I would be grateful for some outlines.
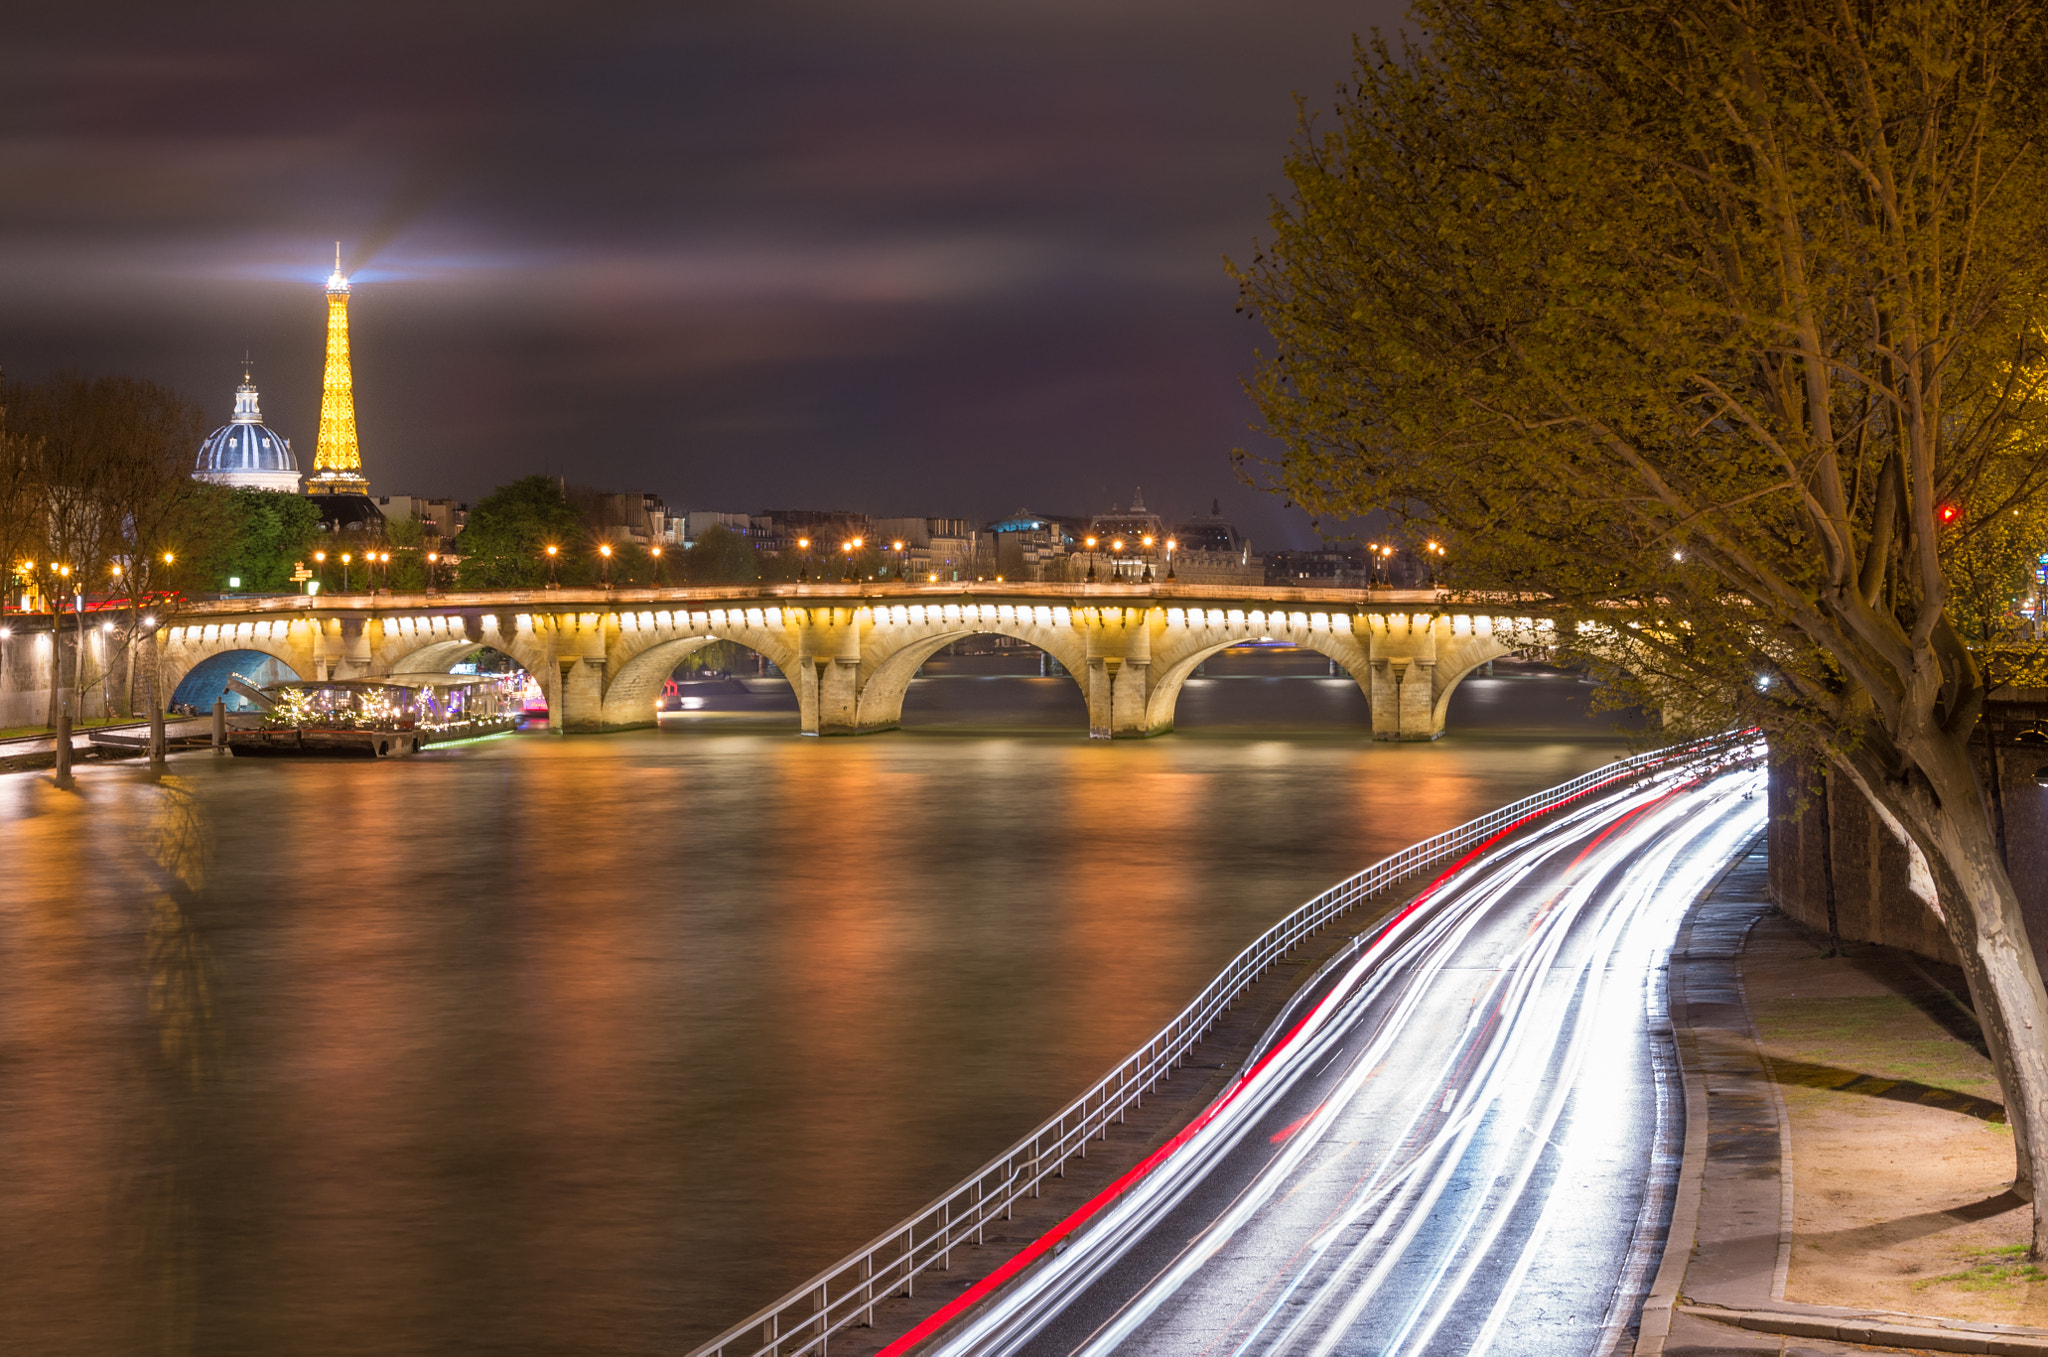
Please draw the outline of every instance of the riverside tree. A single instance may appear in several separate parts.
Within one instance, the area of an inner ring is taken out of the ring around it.
[[[2004,0],[1726,0],[1605,7],[1537,0],[1419,0],[1412,40],[1365,42],[1328,126],[1309,118],[1287,164],[1293,194],[1275,210],[1272,239],[1237,273],[1245,306],[1273,336],[1253,389],[1281,451],[1270,480],[1311,512],[1353,518],[1380,509],[1449,544],[1448,577],[1466,589],[1542,596],[1565,647],[1611,667],[1683,727],[1758,721],[1778,745],[1819,756],[1872,800],[1929,867],[2004,1088],[2025,1193],[2048,1151],[2048,999],[1967,746],[1988,689],[1984,649],[2048,519],[2048,336],[2042,308],[2048,249],[2040,8]]]

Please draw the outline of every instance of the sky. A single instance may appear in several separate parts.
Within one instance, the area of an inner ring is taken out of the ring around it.
[[[653,490],[675,509],[832,508],[989,519],[1019,507],[1078,515],[1125,504],[1139,485],[1149,507],[1179,516],[1220,501],[1259,547],[1312,543],[1307,518],[1237,478],[1230,451],[1272,452],[1243,389],[1264,333],[1235,308],[1224,258],[1249,259],[1270,213],[1301,99],[1327,109],[1351,67],[1352,35],[1400,22],[1396,3],[1041,0],[1037,3],[687,4],[142,4],[129,1],[18,12],[0,49],[0,368],[25,379],[64,369],[156,379],[226,419],[247,350],[266,416],[309,468],[317,427],[326,280],[337,238],[353,282],[351,327],[360,440],[374,492],[476,498],[515,476],[544,471],[610,490]]]

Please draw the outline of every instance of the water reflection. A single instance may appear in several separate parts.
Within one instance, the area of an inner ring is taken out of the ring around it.
[[[601,739],[516,738],[381,764],[179,759],[161,781],[131,767],[85,768],[76,797],[31,777],[0,778],[9,890],[0,898],[0,1213],[0,1348],[42,1352],[671,1352],[760,1303],[925,1199],[1066,1099],[1161,1022],[1258,929],[1320,887],[1415,838],[1614,756],[1604,741],[1459,737],[1430,748],[1225,728],[1157,742],[1090,744],[1060,729],[804,742],[778,727],[699,727]]]

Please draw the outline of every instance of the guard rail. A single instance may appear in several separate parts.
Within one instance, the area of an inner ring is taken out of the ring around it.
[[[1622,759],[1408,846],[1309,900],[1249,945],[1170,1023],[1059,1113],[915,1214],[773,1303],[693,1350],[690,1357],[826,1357],[830,1336],[849,1327],[872,1324],[874,1305],[890,1296],[911,1294],[918,1274],[935,1267],[948,1270],[953,1249],[981,1243],[987,1222],[1009,1216],[1017,1199],[1038,1195],[1046,1178],[1063,1176],[1068,1160],[1084,1155],[1088,1139],[1101,1137],[1177,1066],[1246,989],[1296,946],[1343,914],[1421,870],[1487,840],[1517,823],[1628,779],[1739,749],[1755,738],[1745,732],[1718,736]]]

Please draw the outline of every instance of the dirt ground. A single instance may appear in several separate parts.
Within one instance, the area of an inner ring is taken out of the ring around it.
[[[1748,1000],[1791,1121],[1795,1232],[1786,1300],[1993,1322],[2048,1326],[2048,1273],[2023,1260],[2032,1208],[2011,1194],[2012,1144],[1992,1070],[1964,1000],[1961,972],[1871,944],[1850,944],[1846,958],[1825,958],[1825,941],[1775,913],[1753,929],[1742,963]]]

